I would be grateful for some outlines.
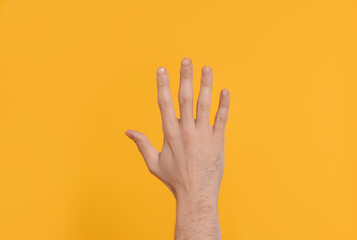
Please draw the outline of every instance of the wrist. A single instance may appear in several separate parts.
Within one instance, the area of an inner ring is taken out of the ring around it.
[[[176,201],[177,207],[194,208],[207,207],[212,209],[216,209],[218,206],[218,195],[211,194],[209,195],[195,192],[189,193],[178,192],[176,196]]]

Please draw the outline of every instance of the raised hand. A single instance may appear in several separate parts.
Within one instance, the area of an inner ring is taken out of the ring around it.
[[[220,239],[217,206],[219,191],[224,170],[224,150],[225,130],[230,102],[230,95],[227,89],[222,89],[213,127],[209,123],[209,118],[213,77],[212,70],[209,66],[203,66],[201,76],[201,85],[196,107],[196,120],[193,116],[193,70],[191,58],[183,58],[181,62],[180,77],[180,84],[178,96],[180,111],[180,119],[176,117],[171,94],[169,77],[165,67],[157,68],[157,100],[161,115],[164,139],[162,148],[160,152],[153,147],[146,135],[138,131],[127,130],[126,135],[134,140],[145,161],[150,172],[158,178],[170,189],[177,201],[176,239],[186,239],[185,236],[196,236],[205,239]],[[211,220],[211,226],[196,220],[203,217]],[[203,208],[203,212],[192,215],[193,208]],[[184,225],[186,220],[190,221],[189,226]],[[206,214],[205,217],[198,214]],[[187,231],[187,227],[193,231]]]

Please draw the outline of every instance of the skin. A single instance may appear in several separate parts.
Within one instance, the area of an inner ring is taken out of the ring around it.
[[[201,85],[197,105],[196,120],[193,116],[193,75],[192,60],[188,57],[181,59],[180,78],[180,84],[178,96],[180,111],[180,120],[176,117],[171,94],[169,77],[165,68],[160,66],[157,70],[157,95],[158,105],[161,113],[162,125],[164,136],[163,146],[160,152],[153,147],[146,135],[138,131],[128,129],[125,134],[135,142],[144,159],[149,171],[166,185],[173,194],[176,200],[176,215],[175,240],[215,240],[222,239],[221,234],[218,213],[218,197],[224,170],[224,149],[225,129],[227,121],[230,102],[230,92],[226,89],[221,90],[218,108],[213,126],[209,124],[209,114],[210,110],[213,76],[211,66],[202,66],[201,77]]]

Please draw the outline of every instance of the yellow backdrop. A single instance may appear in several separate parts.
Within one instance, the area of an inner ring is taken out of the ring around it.
[[[88,240],[137,239],[160,240],[173,239],[175,219],[175,201],[170,191],[146,169],[145,163],[133,142],[124,135],[125,129],[136,129],[145,133],[160,151],[163,139],[160,114],[156,100],[156,68],[164,65],[169,72],[176,113],[179,115],[177,97],[179,82],[179,65],[182,57],[190,57],[194,65],[194,93],[197,100],[201,66],[208,65],[212,66],[214,76],[211,123],[218,105],[219,91],[224,87],[231,91],[231,105],[226,136],[226,162],[219,203],[219,214],[223,239],[252,240],[357,240],[357,29],[357,4],[355,0],[329,0],[187,1],[137,1],[39,0],[29,1],[1,0],[0,5],[0,239],[53,240]]]

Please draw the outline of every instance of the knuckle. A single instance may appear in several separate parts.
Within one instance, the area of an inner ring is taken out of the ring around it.
[[[223,108],[228,109],[230,105],[229,101],[222,103],[221,106]]]
[[[179,104],[182,105],[186,105],[192,103],[192,98],[188,97],[184,97],[186,96],[182,97],[179,97],[178,101],[179,99]]]
[[[174,133],[170,130],[168,130],[167,132],[166,130],[165,137],[167,138],[168,142],[172,142],[173,141],[175,137]]]
[[[223,99],[220,103],[220,107],[226,109],[228,109],[230,105],[230,101],[226,99]]]
[[[137,144],[138,150],[142,153],[143,153],[144,143],[142,142],[138,142]]]
[[[225,124],[226,120],[226,117],[222,115],[218,115],[216,121],[217,123],[222,125]]]
[[[209,103],[207,102],[199,101],[197,104],[197,110],[200,111],[207,111],[209,108]]]
[[[183,69],[182,67],[180,73],[181,79],[186,80],[186,79],[190,79],[192,74],[192,69],[189,67],[184,67]]]
[[[160,79],[157,80],[157,85],[159,88],[163,88],[167,86],[168,86],[167,82],[163,79],[158,78]]]
[[[182,80],[186,80],[190,79],[190,72],[185,71],[181,71],[181,78]]]
[[[201,79],[201,88],[202,86],[205,87],[210,87],[212,86],[212,82],[213,82],[211,77],[209,76],[203,76]]]
[[[204,78],[203,78],[201,82],[201,87],[211,87],[212,85],[212,81],[210,79]]]
[[[158,104],[160,109],[164,109],[168,108],[169,104],[169,101],[166,99],[158,99]]]
[[[192,136],[192,131],[187,129],[183,129],[185,130],[182,130],[182,140],[185,142],[189,142],[191,140]]]

